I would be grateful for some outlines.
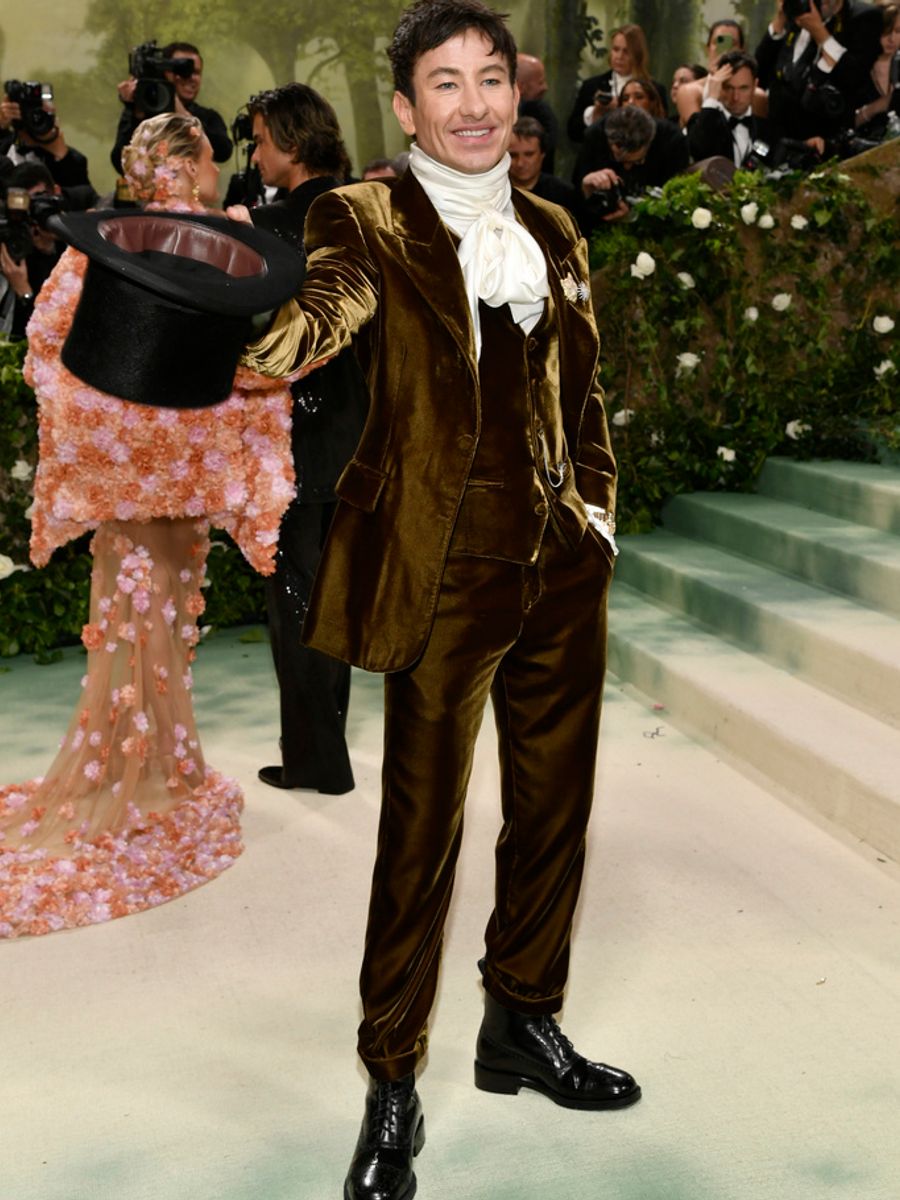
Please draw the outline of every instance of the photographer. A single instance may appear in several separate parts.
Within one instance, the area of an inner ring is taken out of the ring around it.
[[[853,125],[855,101],[880,52],[882,21],[880,10],[859,0],[779,0],[774,18],[756,52],[762,86],[769,88],[769,114],[775,138],[810,144],[823,157],[836,151],[835,141]]]
[[[332,795],[353,790],[354,779],[345,737],[350,687],[350,666],[301,644],[300,632],[318,563],[337,503],[334,486],[356,448],[368,410],[367,385],[353,351],[348,347],[303,381],[293,384],[292,444],[298,492],[282,521],[275,573],[266,580],[269,631],[280,694],[281,730],[281,762],[260,768],[259,779],[272,787],[312,789]],[[252,161],[258,167],[264,186],[287,190],[286,199],[247,210],[239,206],[227,209],[228,215],[270,230],[302,253],[305,217],[315,198],[345,182],[351,167],[334,110],[324,98],[306,84],[292,83],[252,96],[247,107],[252,118],[255,149]]]
[[[626,218],[630,210],[629,200],[639,196],[650,187],[659,187],[688,166],[689,158],[687,139],[672,122],[655,118],[636,105],[628,105],[615,110],[586,131],[584,145],[575,170],[574,181],[587,198],[586,208],[590,224]]]
[[[767,146],[772,142],[769,122],[753,113],[753,101],[757,86],[758,68],[755,58],[739,50],[733,50],[721,56],[708,78],[707,97],[703,100],[701,109],[690,117],[686,129],[691,158],[697,162],[716,156],[721,156],[733,161],[736,167],[751,168],[755,165],[755,147],[762,143]]]
[[[25,220],[16,241],[11,247],[5,237],[0,242],[0,269],[5,285],[0,296],[0,332],[16,337],[24,337],[27,323],[30,318],[35,297],[52,271],[65,247],[55,236],[35,220]],[[33,202],[36,197],[61,196],[61,190],[46,167],[39,163],[23,163],[10,172],[5,180],[5,190],[18,188],[26,191]],[[30,243],[30,247],[22,254],[17,251]]]
[[[97,195],[89,180],[87,159],[80,151],[67,145],[52,100],[52,89],[39,83],[27,83],[14,80],[5,82],[0,111],[0,153],[6,156],[16,165],[26,162],[39,163],[48,169],[53,184],[65,189],[78,189],[82,199],[81,207],[88,207],[95,202]]]
[[[169,69],[162,70],[161,76],[173,89],[171,110],[182,115],[192,115],[199,119],[213,150],[214,162],[224,162],[230,158],[233,146],[223,119],[216,110],[199,105],[196,100],[202,82],[203,60],[197,47],[187,42],[173,42],[156,52],[161,60],[169,62],[179,60],[181,64],[191,63],[191,72]],[[118,96],[124,107],[120,117],[115,142],[110,157],[115,170],[121,174],[121,151],[130,140],[134,131],[144,118],[163,110],[157,109],[153,113],[141,111],[139,104],[134,103],[139,80],[133,75],[117,85]],[[155,49],[155,45],[151,43],[138,50]]]

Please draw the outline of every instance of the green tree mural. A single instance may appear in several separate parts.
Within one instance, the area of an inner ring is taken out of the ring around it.
[[[751,52],[762,38],[775,10],[774,0],[734,0],[735,15],[742,23],[747,33],[747,44]]]
[[[663,82],[670,80],[675,66],[684,61],[695,61],[697,57],[697,32],[699,27],[701,4],[696,0],[631,0],[631,20],[640,25],[645,32],[651,51],[651,64],[654,77]]]

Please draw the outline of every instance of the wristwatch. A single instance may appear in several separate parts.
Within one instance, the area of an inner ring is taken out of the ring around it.
[[[24,304],[33,304],[35,297],[33,292],[29,291],[18,297],[20,301]]]

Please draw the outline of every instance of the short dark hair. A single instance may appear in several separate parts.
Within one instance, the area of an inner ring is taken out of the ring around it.
[[[730,18],[724,18],[713,21],[710,25],[705,45],[709,46],[712,40],[713,34],[718,27],[727,27],[732,28],[736,31],[738,44],[741,49],[745,46],[745,37],[743,28],[737,20]]]
[[[515,84],[517,50],[515,41],[505,22],[508,14],[501,14],[491,9],[479,0],[416,0],[402,14],[387,52],[393,70],[394,88],[415,105],[415,98],[412,77],[416,63],[425,54],[470,29],[476,29],[490,42],[492,51],[505,59],[511,84]]]
[[[202,55],[197,47],[191,43],[183,42],[172,42],[162,48],[162,53],[165,58],[171,58],[190,54],[194,54],[203,61]]]
[[[538,138],[542,152],[547,153],[547,132],[544,126],[536,118],[529,116],[522,116],[513,124],[512,135],[521,138]]]
[[[648,112],[636,106],[628,105],[613,110],[603,120],[603,128],[610,146],[615,146],[627,153],[632,153],[643,148],[651,143],[656,133],[656,121]]]
[[[350,161],[342,137],[337,117],[333,108],[320,94],[306,84],[292,82],[277,88],[254,94],[248,102],[247,109],[251,116],[260,115],[268,129],[274,143],[281,151],[291,154],[294,162],[301,163],[314,173],[327,173],[344,180],[350,173]]]
[[[717,67],[730,66],[733,74],[744,68],[749,69],[754,79],[759,77],[759,68],[757,60],[751,55],[741,50],[732,50],[721,56],[717,62]]]
[[[40,184],[45,185],[51,192],[55,190],[55,182],[49,168],[41,162],[25,161],[14,167],[7,177],[7,186],[28,190]]]

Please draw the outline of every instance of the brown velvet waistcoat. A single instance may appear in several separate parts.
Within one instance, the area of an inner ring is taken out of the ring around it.
[[[552,296],[536,326],[527,334],[515,323],[507,305],[495,309],[480,303],[482,347],[479,363],[482,420],[477,448],[450,544],[450,551],[524,564],[535,564],[548,520],[552,520],[570,544],[577,545],[583,533],[585,509],[575,487],[558,397],[558,330]]]
[[[478,451],[483,427],[482,392],[471,319],[453,240],[417,181],[409,172],[393,186],[373,182],[330,191],[314,202],[307,220],[308,273],[299,300],[297,362],[308,362],[336,352],[366,325],[371,409],[359,446],[337,484],[338,506],[310,602],[303,638],[319,650],[373,671],[400,671],[416,661],[429,635],[451,537]],[[543,406],[552,401],[573,468],[574,487],[583,501],[614,509],[615,471],[598,379],[598,342],[589,295],[587,248],[565,211],[513,189],[516,214],[545,252],[551,297],[548,305],[556,331],[532,366],[543,378]],[[566,494],[567,528],[577,538],[584,530],[585,516],[572,489]]]

